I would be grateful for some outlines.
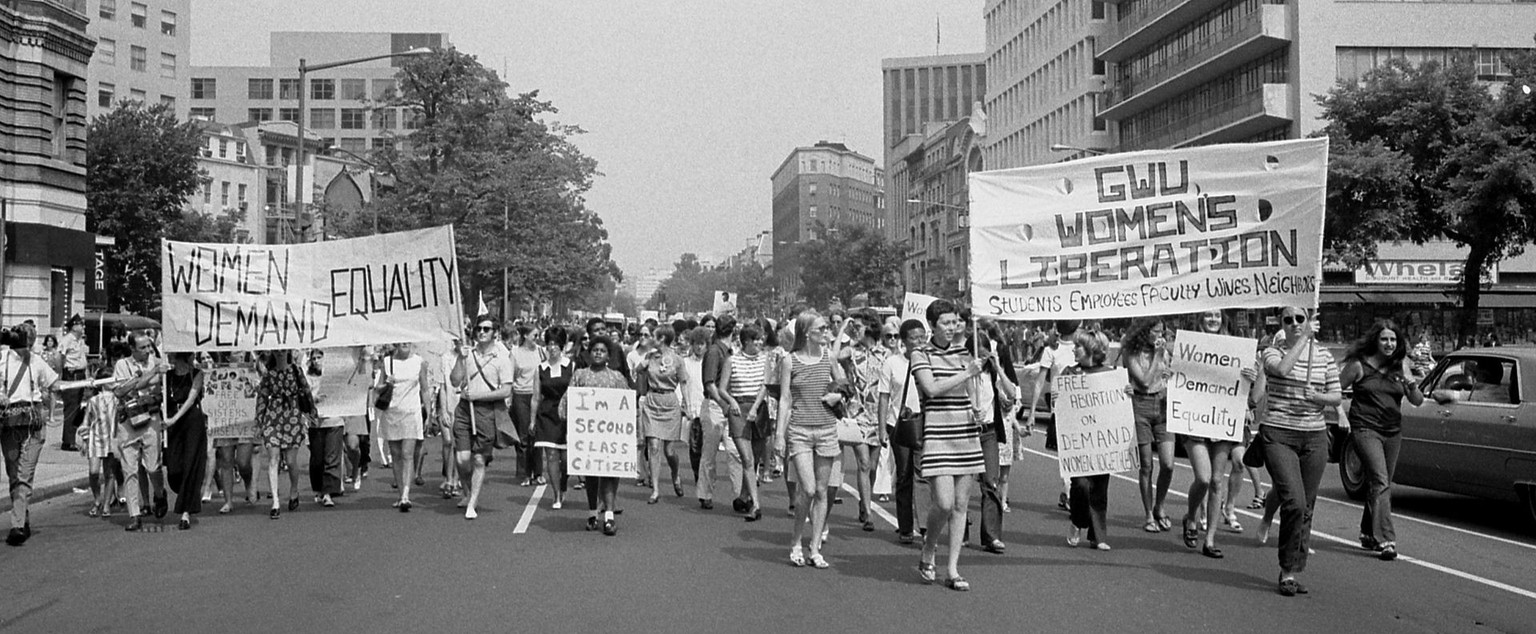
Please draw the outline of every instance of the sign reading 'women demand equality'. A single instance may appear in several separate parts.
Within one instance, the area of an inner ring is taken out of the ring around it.
[[[1321,278],[1321,255],[1327,163],[1327,138],[1264,143],[1236,144],[1106,155],[1056,164],[970,174],[972,304],[979,315],[1016,320],[1110,318],[1196,312],[1208,309],[1315,305]]]
[[[228,351],[353,346],[453,338],[461,329],[462,302],[452,226],[324,242],[288,245],[190,243],[162,241],[162,292],[165,347],[171,351]]]

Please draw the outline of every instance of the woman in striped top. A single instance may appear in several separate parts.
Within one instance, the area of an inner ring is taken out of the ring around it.
[[[991,352],[983,347],[980,358],[973,357],[964,347],[963,324],[958,311],[950,301],[940,299],[929,305],[926,315],[933,334],[929,345],[911,354],[911,371],[922,396],[925,421],[920,471],[929,481],[932,503],[930,507],[918,570],[924,583],[936,582],[935,562],[939,535],[947,524],[950,531],[946,586],[965,592],[971,588],[958,571],[958,561],[963,542],[970,487],[970,477],[985,472],[979,426],[973,420],[969,390],[970,380],[983,372]]]
[[[1272,483],[1272,490],[1279,500],[1281,521],[1278,558],[1281,569],[1277,590],[1284,596],[1307,593],[1306,589],[1295,578],[1306,567],[1312,516],[1318,487],[1328,459],[1328,438],[1323,410],[1341,403],[1339,372],[1330,353],[1314,341],[1317,323],[1302,308],[1284,307],[1279,312],[1285,336],[1283,344],[1271,346],[1264,351],[1262,359],[1267,382],[1267,403],[1259,430]]]
[[[750,499],[750,508],[737,510],[747,512],[745,520],[751,522],[761,519],[761,502],[758,491],[756,459],[766,454],[767,430],[762,428],[760,421],[765,418],[760,409],[766,396],[765,382],[767,356],[761,348],[764,337],[761,327],[749,323],[739,333],[740,351],[725,358],[724,371],[729,380],[725,399],[728,405],[729,434],[741,456],[743,471],[743,484]]]
[[[836,419],[831,410],[841,399],[841,394],[827,389],[834,379],[834,365],[824,348],[830,339],[826,320],[814,311],[805,311],[794,320],[794,344],[786,361],[780,364],[780,385],[788,387],[789,394],[780,399],[780,413],[776,433],[776,446],[783,450],[800,483],[816,483],[798,487],[790,561],[796,566],[804,566],[808,562],[818,569],[830,567],[820,553],[828,500],[826,492],[834,460],[840,451],[836,430]],[[807,521],[811,523],[810,558],[805,557],[801,543]]]

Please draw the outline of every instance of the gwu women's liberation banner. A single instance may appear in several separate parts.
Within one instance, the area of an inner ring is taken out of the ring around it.
[[[1048,165],[969,174],[972,302],[977,314],[1011,320],[1094,319],[1197,312],[1208,309],[1289,306],[1315,307],[1320,281],[1328,144],[1325,138],[1113,154]]]
[[[452,226],[324,242],[282,245],[194,243],[162,241],[162,284],[164,344],[169,351],[228,351],[351,346],[451,338],[461,331],[463,308]]]

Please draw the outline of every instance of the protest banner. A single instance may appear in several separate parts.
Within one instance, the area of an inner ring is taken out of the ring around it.
[[[229,351],[352,346],[450,338],[461,331],[463,307],[452,226],[315,243],[284,245],[193,243],[162,241],[163,346],[170,351]]]
[[[254,367],[248,364],[222,364],[210,369],[205,374],[201,406],[207,418],[208,434],[212,439],[227,438],[254,439],[256,435],[257,386],[260,382],[260,376]]]
[[[902,322],[913,318],[926,324],[926,310],[929,305],[938,299],[933,296],[910,292],[906,292],[904,296],[901,311]]]
[[[971,301],[977,315],[1012,320],[1116,318],[1191,312],[1222,308],[1315,307],[1321,279],[1321,257],[1327,166],[1327,138],[1236,144],[1104,155],[1061,163],[970,174]]]
[[[323,355],[319,363],[320,375],[309,374],[308,378],[315,392],[315,404],[321,418],[336,418],[365,415],[369,406],[368,393],[372,379],[372,369],[367,356],[367,349],[364,345],[344,348],[328,348],[320,351]]]
[[[573,476],[632,477],[636,470],[637,414],[634,391],[626,389],[573,387],[567,391],[568,418],[567,472]]]
[[[728,315],[734,315],[737,311],[737,299],[739,299],[739,294],[731,291],[721,290],[713,293],[713,297],[712,314],[717,316]]]
[[[1169,432],[1223,441],[1242,442],[1251,381],[1241,376],[1241,369],[1255,367],[1257,341],[1250,339],[1180,330],[1172,344],[1172,375],[1168,383],[1166,418]]]
[[[1130,379],[1125,368],[1092,374],[1064,374],[1057,377],[1055,383],[1059,473],[1062,478],[1117,473],[1138,469],[1138,462],[1134,418],[1130,397],[1125,391]]]

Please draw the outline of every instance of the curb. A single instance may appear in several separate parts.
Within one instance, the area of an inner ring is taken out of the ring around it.
[[[47,483],[33,489],[29,502],[30,505],[73,494],[75,488],[86,488],[89,484],[89,476],[82,475],[77,477]],[[9,513],[12,507],[8,495],[0,499],[0,513]]]

